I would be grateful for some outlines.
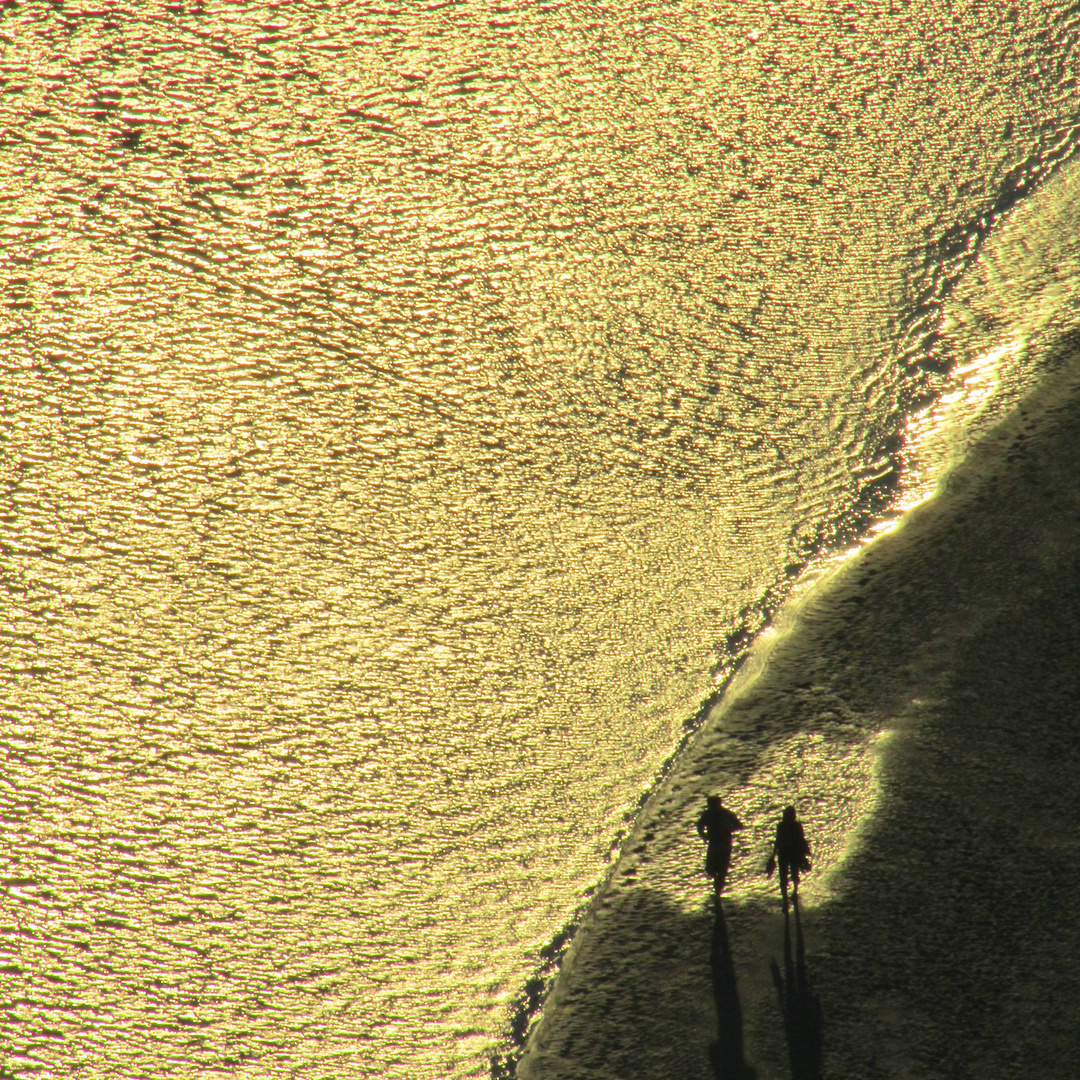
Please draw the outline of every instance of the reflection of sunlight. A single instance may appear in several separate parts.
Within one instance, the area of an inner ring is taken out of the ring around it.
[[[905,429],[905,455],[907,459],[902,494],[895,507],[902,514],[931,496],[936,486],[951,467],[961,459],[985,426],[986,422],[1003,413],[1015,392],[1015,380],[1009,377],[1026,353],[1027,339],[1020,336],[989,350],[951,372],[948,389],[930,406],[912,417]]]
[[[896,507],[902,511],[929,495],[954,463],[959,461],[991,423],[1015,407],[1038,378],[1039,340],[1056,324],[1072,324],[1071,308],[1080,282],[1080,262],[1076,249],[1080,172],[1074,168],[1063,171],[1003,220],[946,302],[937,329],[945,358],[957,360],[934,404],[910,419],[905,432],[903,499]]]
[[[906,512],[927,499],[930,495],[924,495],[918,498],[910,498],[899,502],[896,507],[899,513],[875,523],[859,539],[856,543],[841,551],[826,556],[823,561],[826,566],[840,565],[861,552],[866,546],[891,533],[900,525]]]
[[[856,846],[877,803],[880,788],[877,779],[879,754],[891,737],[888,731],[867,735],[840,721],[834,731],[801,732],[771,747],[758,767],[745,783],[725,795],[725,803],[735,811],[746,827],[736,834],[732,863],[724,896],[738,901],[779,902],[778,876],[763,872],[784,806],[794,804],[811,846],[812,871],[801,879],[800,894],[807,906],[817,906],[832,896],[839,884],[833,881]],[[662,888],[687,911],[698,909],[702,903],[701,852],[695,843],[681,846],[682,873],[677,877],[650,881],[650,886]]]
[[[831,895],[834,876],[852,851],[877,800],[876,765],[878,754],[888,736],[883,732],[864,738],[831,738],[818,733],[802,733],[776,746],[739,794],[745,822],[752,822],[753,848],[766,853],[770,850],[776,825],[784,806],[793,802],[804,825],[811,845],[812,871],[804,877],[799,891],[806,906],[818,905]],[[755,863],[730,892],[741,897],[779,895],[776,874],[767,879]]]
[[[820,853],[814,863],[814,870],[801,890],[804,906],[817,906],[829,900],[842,888],[843,872],[850,858],[860,850],[865,835],[881,796],[880,769],[884,754],[897,738],[898,730],[892,729],[879,731],[870,737],[862,749],[858,764],[864,771],[857,801],[848,808],[843,830],[830,838],[831,844]]]
[[[1025,355],[1026,339],[1019,337],[987,351],[972,361],[953,370],[950,376],[950,389],[939,396],[934,403],[912,417],[905,428],[905,467],[899,495],[893,505],[894,514],[876,523],[852,545],[840,551],[826,554],[817,570],[809,568],[816,576],[822,570],[845,562],[869,544],[894,531],[910,510],[932,498],[937,485],[952,465],[961,460],[983,426],[979,421],[992,407],[1005,405],[1004,394],[1011,389],[1007,376],[1012,372],[1007,366]]]

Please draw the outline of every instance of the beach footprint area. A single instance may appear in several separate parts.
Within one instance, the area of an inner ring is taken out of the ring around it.
[[[1080,334],[1048,334],[1041,357],[1049,374],[1032,396],[988,432],[926,501],[795,599],[786,624],[758,645],[740,685],[732,688],[646,806],[614,872],[575,939],[518,1069],[520,1077],[864,1077],[1045,1077],[1071,1074],[1080,1009],[1080,892],[1077,888],[1080,652],[1080,484],[1074,467],[1080,445]],[[796,801],[815,849],[816,865],[785,931],[778,888],[762,874],[775,822],[785,801]],[[738,834],[721,918],[716,920],[693,823],[706,791],[718,791],[749,827]]]

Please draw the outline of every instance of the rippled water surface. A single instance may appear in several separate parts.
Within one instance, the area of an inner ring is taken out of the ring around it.
[[[992,223],[1076,145],[1076,13],[1052,3],[956,10],[945,4],[773,4],[85,5],[7,5],[0,21],[0,164],[4,177],[0,249],[0,572],[3,578],[3,1041],[16,1075],[482,1076],[537,955],[601,876],[627,818],[730,661],[728,642],[757,627],[763,598],[815,552],[866,519],[894,483],[907,414],[942,385],[932,332],[954,273]]]

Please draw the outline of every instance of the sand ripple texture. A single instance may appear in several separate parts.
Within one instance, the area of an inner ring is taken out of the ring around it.
[[[1001,208],[1076,142],[1076,16],[1065,5],[829,4],[133,4],[7,3],[0,18],[0,289],[0,515],[3,874],[1,1046],[13,1076],[481,1076],[537,953],[601,875],[619,831],[727,661],[726,639],[785,573],[845,529],[870,488],[895,474],[894,450],[913,401],[936,386],[929,339],[947,264],[978,236],[955,229]]]

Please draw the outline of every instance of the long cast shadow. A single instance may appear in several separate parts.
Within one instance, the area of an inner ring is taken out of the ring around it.
[[[754,1007],[737,990],[736,970],[747,979],[746,958],[731,949],[746,937],[746,928],[737,924],[748,916],[744,906],[732,901],[725,912],[700,908],[686,912],[660,892],[640,885],[614,889],[594,908],[575,940],[572,955],[555,982],[540,1022],[531,1034],[528,1050],[517,1065],[517,1080],[612,1080],[615,1076],[643,1080],[754,1080],[755,1073],[745,1061],[744,1024]],[[763,1002],[771,1006],[771,989],[763,979],[761,988],[770,994]]]
[[[769,962],[780,1005],[793,1080],[822,1080],[822,1012],[820,1002],[811,989],[807,968],[798,897],[797,892],[792,899],[794,914],[796,945],[794,960],[792,955],[790,921],[787,905],[784,912],[784,958],[785,970],[782,976],[775,959]]]
[[[744,1050],[742,1010],[738,992],[725,919],[720,898],[716,897],[715,917],[711,950],[711,970],[718,1025],[717,1040],[709,1045],[710,1059],[716,1080],[753,1080],[757,1073],[745,1062]]]

